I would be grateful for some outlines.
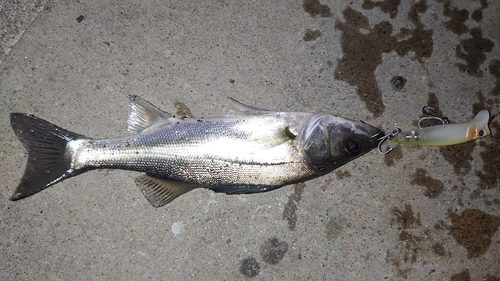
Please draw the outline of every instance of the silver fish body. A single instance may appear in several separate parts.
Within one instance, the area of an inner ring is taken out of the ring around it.
[[[238,116],[199,119],[195,118],[177,119],[158,109],[146,101],[136,96],[130,96],[131,113],[128,122],[128,129],[135,133],[129,136],[111,139],[91,139],[68,131],[33,116],[16,113],[11,114],[11,123],[16,134],[28,150],[28,162],[25,174],[16,192],[11,199],[16,200],[26,197],[62,180],[93,169],[120,169],[145,172],[135,180],[150,203],[156,207],[163,206],[177,197],[195,188],[201,187],[230,194],[265,192],[289,184],[303,181],[326,174],[378,146],[378,138],[384,135],[382,131],[365,123],[330,115],[301,112],[275,112],[246,106],[235,101],[240,111]]]

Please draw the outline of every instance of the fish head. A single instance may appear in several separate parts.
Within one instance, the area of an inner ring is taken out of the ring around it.
[[[315,115],[308,124],[302,139],[302,148],[314,169],[327,172],[337,168],[377,147],[380,139],[385,133],[379,129],[361,121],[356,121],[331,115]]]

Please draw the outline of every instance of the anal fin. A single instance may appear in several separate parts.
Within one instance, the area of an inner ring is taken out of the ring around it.
[[[146,174],[139,176],[134,180],[148,201],[156,208],[161,207],[167,204],[176,198],[190,191],[195,188],[192,185],[185,183],[169,180],[157,178]]]

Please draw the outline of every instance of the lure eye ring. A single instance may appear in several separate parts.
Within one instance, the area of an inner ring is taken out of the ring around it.
[[[480,137],[484,136],[485,133],[484,130],[479,130],[478,133],[479,138]]]

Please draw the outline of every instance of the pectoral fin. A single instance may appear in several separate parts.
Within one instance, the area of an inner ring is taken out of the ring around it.
[[[195,188],[191,185],[185,183],[163,179],[158,178],[145,174],[136,178],[135,181],[148,201],[156,208],[161,207],[167,204],[179,196],[188,192]]]

